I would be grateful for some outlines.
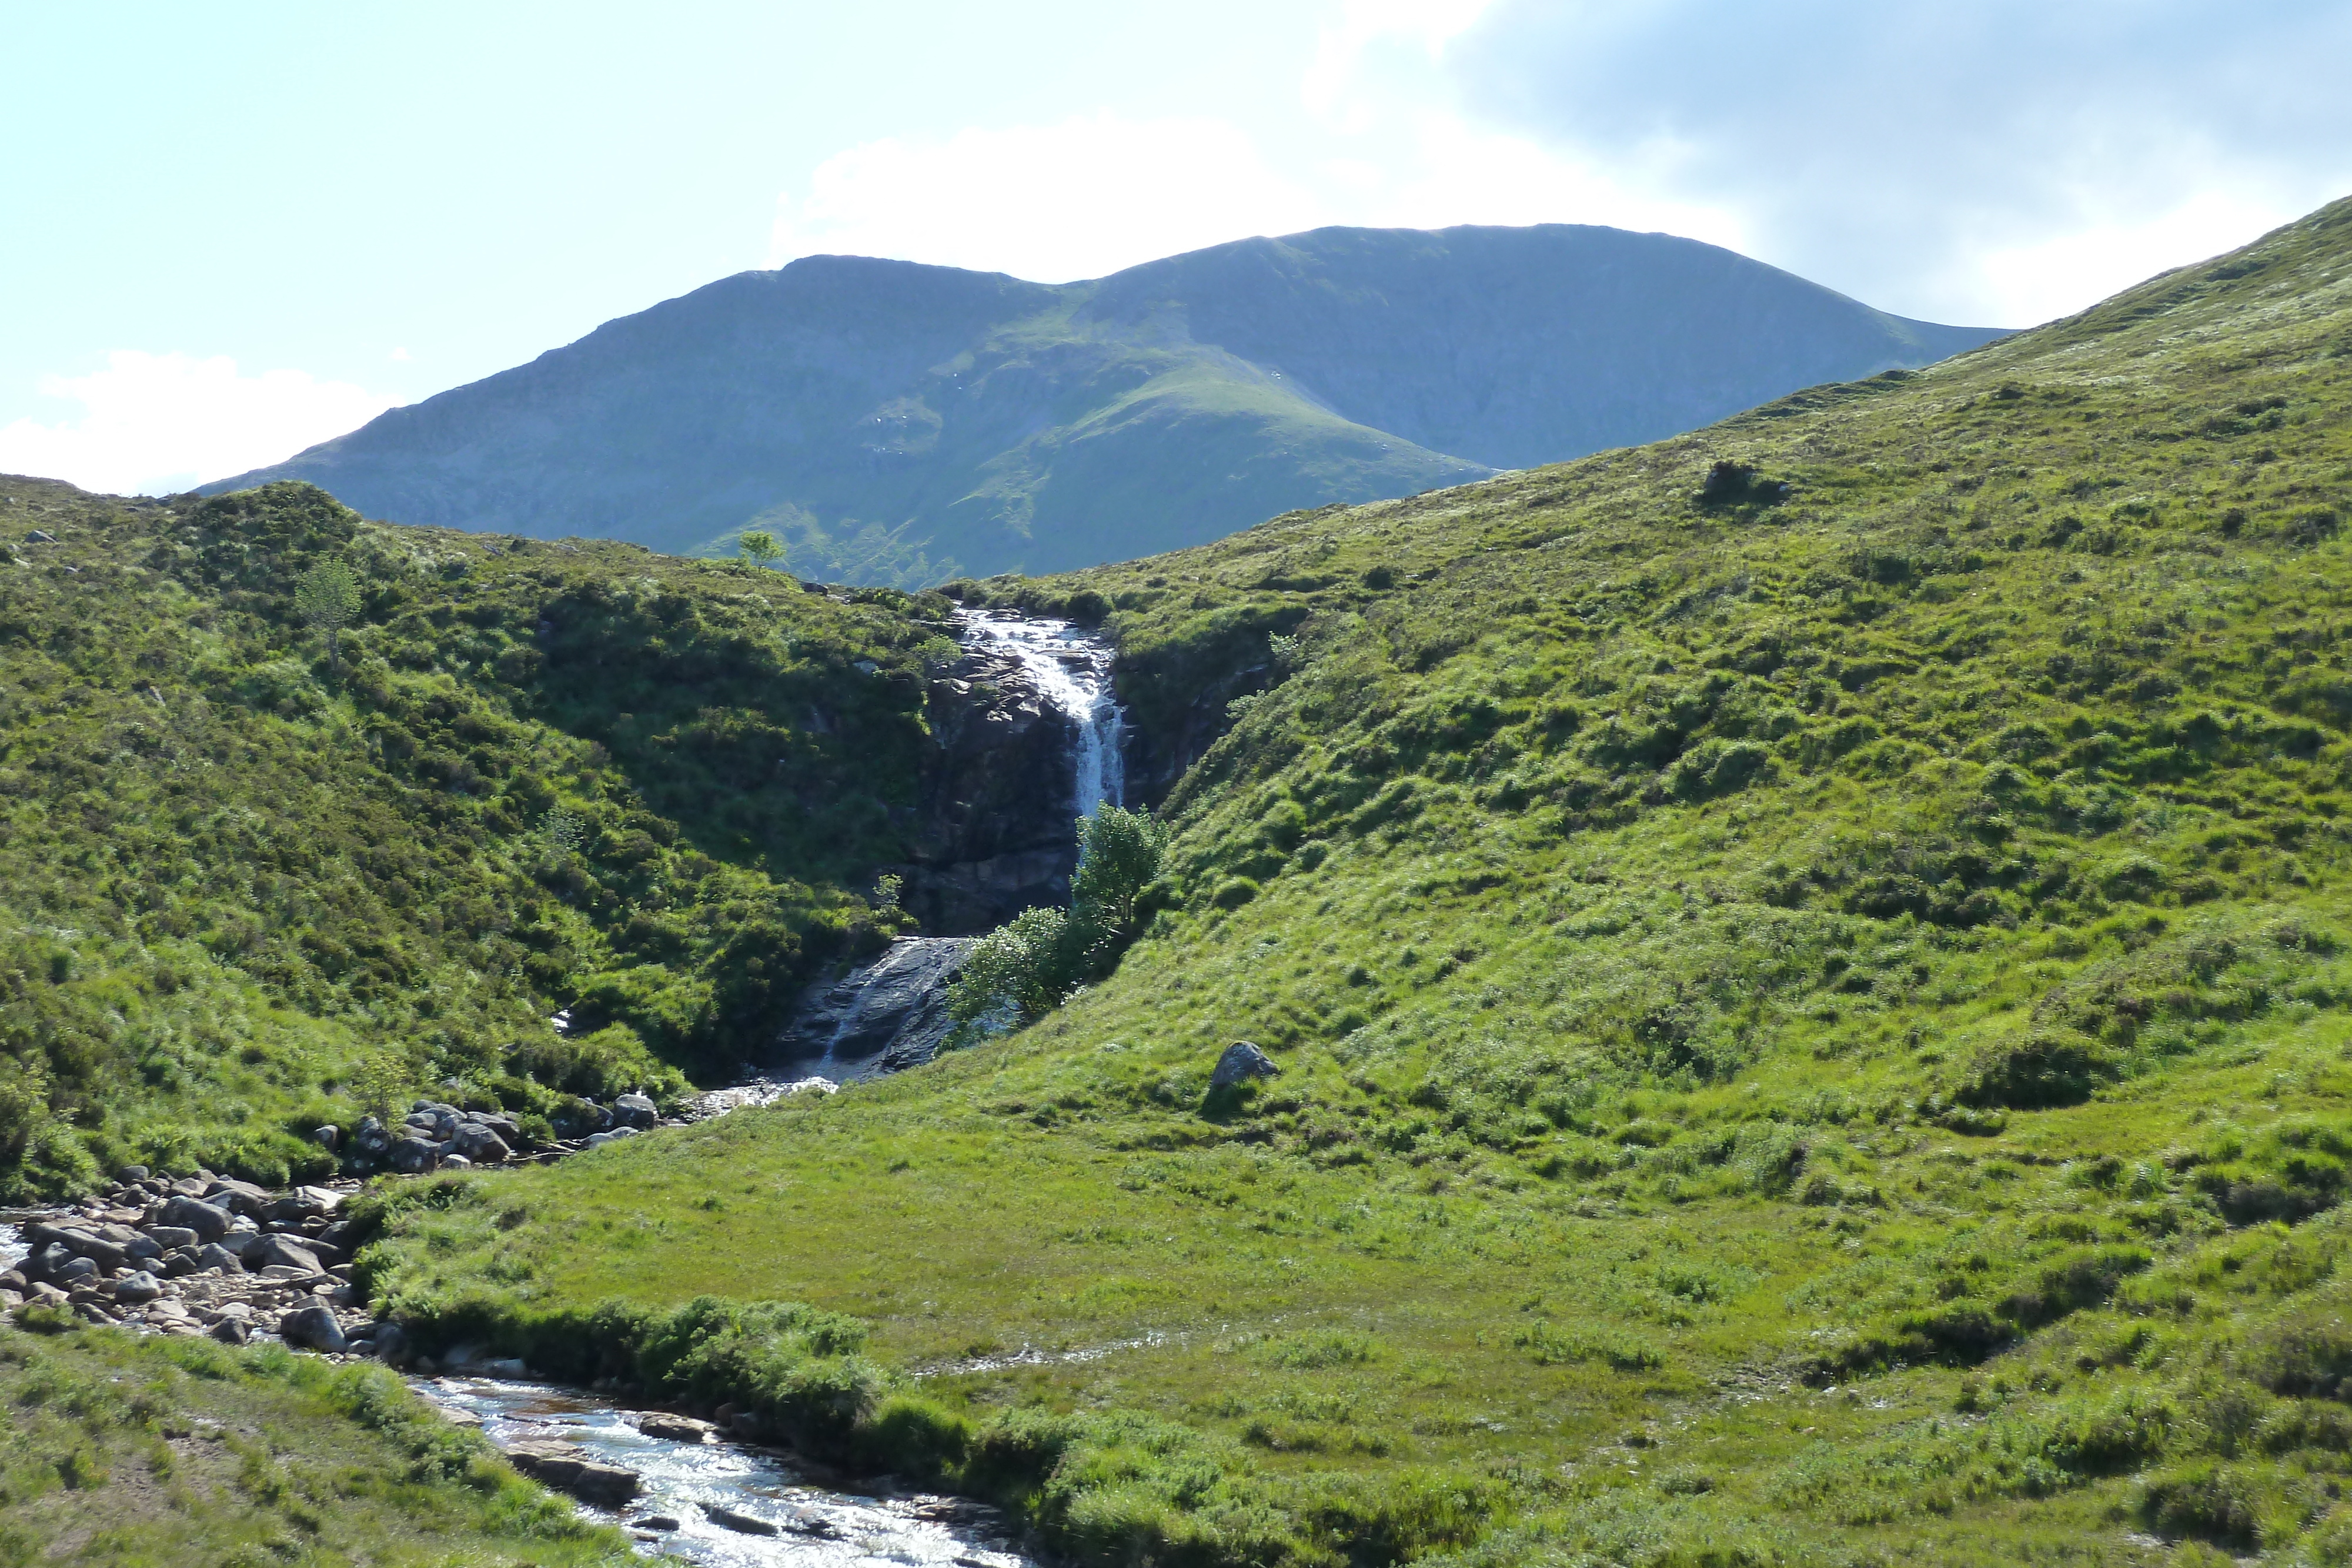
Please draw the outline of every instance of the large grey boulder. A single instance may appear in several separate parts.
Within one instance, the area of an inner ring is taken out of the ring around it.
[[[1253,1043],[1246,1041],[1236,1041],[1230,1045],[1221,1056],[1213,1071],[1211,1082],[1212,1090],[1228,1088],[1250,1080],[1277,1077],[1283,1070]]]
[[[210,1243],[198,1249],[195,1256],[196,1268],[201,1271],[215,1271],[231,1275],[246,1273],[245,1264],[239,1254],[218,1243]]]
[[[277,1329],[281,1339],[290,1346],[313,1349],[331,1354],[343,1354],[349,1347],[331,1307],[314,1303],[295,1308],[280,1317]]]
[[[452,1136],[456,1154],[478,1165],[500,1163],[509,1158],[512,1152],[508,1144],[488,1126],[474,1123],[460,1123]]]
[[[147,1234],[166,1252],[196,1246],[202,1239],[195,1231],[187,1228],[158,1224],[149,1228]]]
[[[713,1424],[685,1416],[661,1412],[646,1413],[640,1420],[639,1428],[646,1436],[696,1444],[707,1443],[715,1437],[717,1430]]]
[[[181,1195],[166,1200],[160,1217],[163,1223],[193,1231],[201,1242],[218,1242],[228,1233],[231,1217],[226,1210],[197,1198]]]
[[[382,1159],[388,1154],[392,1139],[390,1132],[378,1118],[371,1115],[362,1118],[351,1139],[351,1152],[353,1156],[367,1159]]]
[[[276,1200],[276,1194],[257,1185],[230,1178],[219,1178],[210,1185],[205,1199],[235,1214],[256,1218],[261,1218]]]
[[[415,1175],[428,1172],[436,1167],[441,1157],[437,1144],[412,1135],[401,1137],[392,1145],[389,1161],[394,1170],[404,1174]]]
[[[641,1129],[653,1127],[658,1120],[658,1113],[654,1102],[645,1094],[631,1092],[618,1096],[613,1103],[613,1111],[616,1122],[624,1125]]]
[[[114,1299],[118,1303],[125,1305],[142,1305],[156,1301],[163,1293],[161,1283],[148,1271],[142,1270],[130,1272],[115,1281]]]
[[[573,1445],[550,1441],[528,1441],[515,1444],[505,1456],[517,1470],[555,1490],[561,1490],[594,1506],[617,1507],[637,1495],[640,1486],[639,1476],[625,1468],[604,1463]]]
[[[274,1265],[299,1269],[310,1273],[324,1273],[324,1266],[316,1253],[298,1238],[279,1234],[267,1236],[257,1249],[247,1255],[247,1261],[254,1268],[267,1268]]]

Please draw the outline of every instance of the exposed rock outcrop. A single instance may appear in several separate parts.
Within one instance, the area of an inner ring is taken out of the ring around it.
[[[931,1060],[951,1027],[946,1006],[946,987],[961,967],[975,939],[968,937],[914,937],[897,940],[879,959],[812,989],[778,1046],[779,1061],[836,1079],[897,1071]]]
[[[930,932],[953,935],[984,932],[1027,908],[1066,903],[1076,856],[1073,826],[1076,814],[1071,758],[1077,725],[1053,703],[1012,653],[986,648],[967,651],[954,675],[933,687],[929,717],[938,745],[920,787],[921,833],[915,863],[905,868],[904,904]]]

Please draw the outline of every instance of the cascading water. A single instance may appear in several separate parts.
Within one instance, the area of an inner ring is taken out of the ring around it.
[[[1111,677],[1112,650],[1066,621],[958,611],[960,632],[967,646],[1002,651],[1013,656],[1049,702],[1071,718],[1078,731],[1073,751],[1075,800],[1078,815],[1090,818],[1102,804],[1124,805],[1123,711],[1116,699]]]

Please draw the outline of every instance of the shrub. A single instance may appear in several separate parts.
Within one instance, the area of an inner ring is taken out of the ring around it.
[[[1255,899],[1262,890],[1261,883],[1246,876],[1234,876],[1221,883],[1212,894],[1211,902],[1217,908],[1229,910],[1238,908]]]
[[[2199,1536],[2228,1545],[2252,1545],[2259,1527],[2258,1498],[2250,1479],[2234,1468],[2205,1461],[2162,1470],[2142,1483],[2138,1510],[2146,1521],[2159,1531],[2177,1536]]]
[[[1994,1044],[1979,1052],[1955,1091],[1955,1098],[1970,1106],[2028,1109],[2076,1104],[2088,1097],[2095,1088],[2114,1076],[2113,1061],[2088,1039],[2070,1033],[2040,1031]]]

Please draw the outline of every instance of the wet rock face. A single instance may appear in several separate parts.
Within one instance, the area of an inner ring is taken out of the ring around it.
[[[778,1059],[835,1078],[892,1071],[931,1060],[952,1025],[946,1009],[946,988],[965,960],[975,939],[965,937],[917,937],[899,939],[877,960],[811,989],[791,1026],[778,1041]]]
[[[1052,703],[1014,657],[1000,650],[968,650],[953,678],[934,687],[929,717],[938,746],[920,785],[918,860],[907,872],[903,902],[929,932],[964,936],[990,930],[1026,908],[1066,903],[1076,858],[1073,748],[1078,729],[1073,718]]]

